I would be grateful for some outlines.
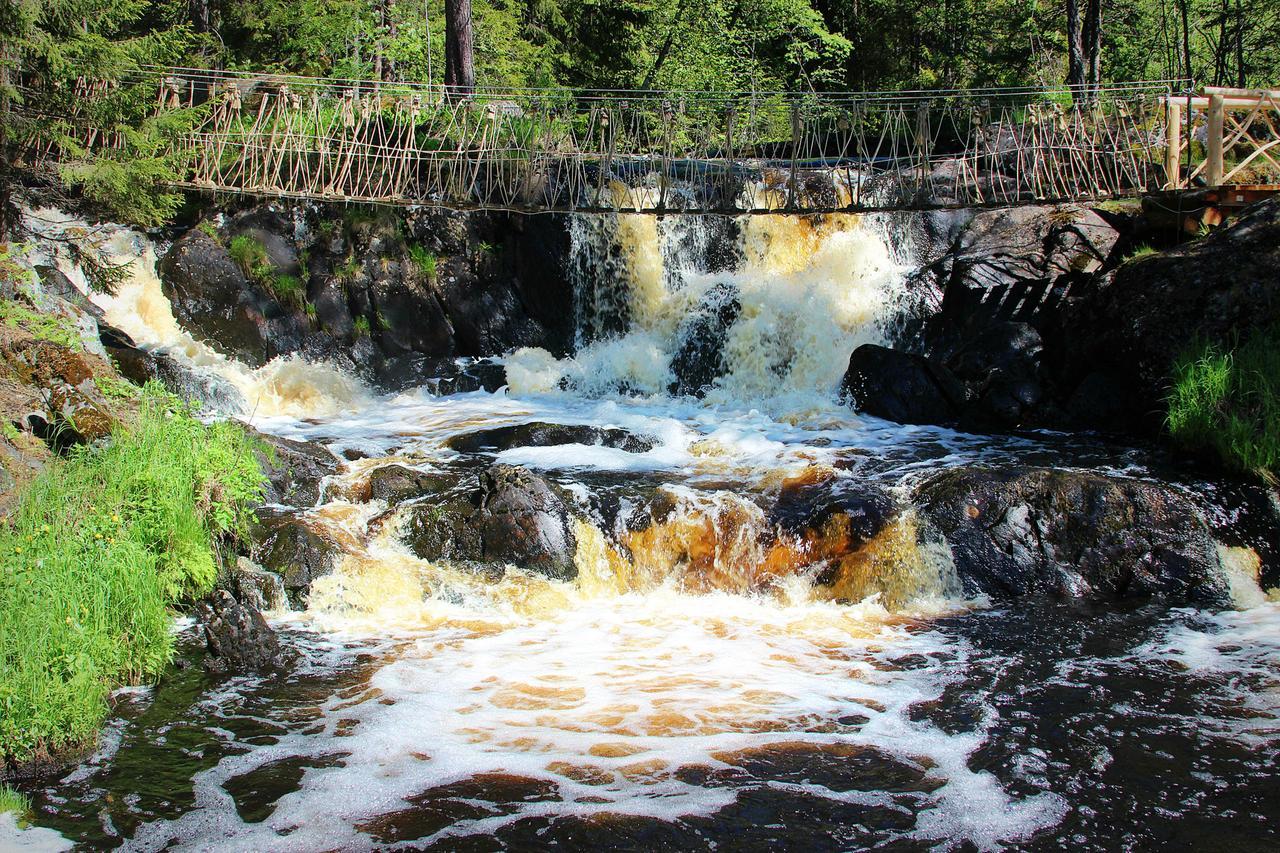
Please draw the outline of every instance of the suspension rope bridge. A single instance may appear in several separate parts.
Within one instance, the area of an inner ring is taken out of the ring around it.
[[[1095,201],[1201,186],[1264,185],[1280,180],[1280,91],[1208,89],[1196,95],[1169,81],[1106,85],[1087,90],[1020,88],[873,93],[633,91],[479,88],[464,95],[431,85],[146,66],[109,81],[81,79],[67,104],[89,104],[119,91],[147,97],[152,118],[168,117],[167,155],[179,166],[177,186],[195,190],[290,198],[467,209],[617,213],[831,213]],[[129,129],[96,121],[74,105],[59,121],[60,133],[34,136],[25,144],[33,161],[63,161],[88,151],[129,154]]]

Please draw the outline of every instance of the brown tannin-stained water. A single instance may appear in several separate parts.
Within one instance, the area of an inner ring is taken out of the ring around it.
[[[1249,577],[1235,577],[1237,609],[1207,611],[1144,604],[1097,607],[1031,601],[997,606],[963,597],[948,551],[906,508],[855,552],[826,527],[802,539],[779,534],[773,507],[784,489],[811,483],[867,483],[898,497],[929,471],[976,462],[1056,465],[1145,475],[1144,455],[1066,436],[984,437],[855,417],[834,396],[851,348],[875,339],[897,303],[902,266],[882,223],[835,216],[818,226],[782,216],[744,223],[732,271],[705,273],[694,256],[705,237],[694,220],[624,217],[574,222],[575,250],[586,256],[616,242],[626,274],[613,290],[581,286],[579,352],[569,360],[526,349],[506,358],[508,389],[436,397],[423,389],[382,398],[331,368],[284,360],[253,372],[212,354],[169,320],[156,281],[144,271],[107,305],[109,319],[142,341],[167,346],[239,387],[260,430],[321,442],[354,460],[328,482],[320,505],[297,509],[341,550],[334,571],[314,582],[305,608],[270,615],[299,660],[279,676],[215,680],[201,672],[193,631],[180,623],[184,662],[156,686],[123,691],[98,753],[68,774],[31,788],[38,828],[17,841],[147,850],[798,849],[1276,849],[1280,837],[1280,604],[1266,600]],[[494,460],[540,472],[573,500],[574,580],[557,580],[514,566],[498,572],[417,556],[407,542],[418,498],[393,505],[359,495],[372,470],[394,463],[463,481]],[[725,371],[702,400],[670,394],[670,363],[693,313],[727,286],[740,305],[724,336]],[[645,440],[627,447],[583,442],[456,451],[457,437],[482,429],[545,423],[617,429]],[[592,333],[612,311],[627,318],[622,334]],[[639,525],[634,511],[661,504]]]

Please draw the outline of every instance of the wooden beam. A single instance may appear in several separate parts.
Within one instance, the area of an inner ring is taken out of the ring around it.
[[[1223,95],[1213,94],[1209,99],[1207,137],[1206,182],[1209,187],[1218,187],[1222,182],[1224,164],[1223,158],[1224,115]]]
[[[1165,163],[1166,171],[1166,187],[1170,189],[1178,188],[1181,184],[1181,155],[1182,103],[1172,98],[1167,102],[1167,143]]]

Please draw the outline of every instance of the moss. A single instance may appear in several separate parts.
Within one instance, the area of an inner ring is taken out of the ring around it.
[[[21,438],[22,432],[11,422],[5,421],[0,424],[0,433],[10,442],[16,444]]]
[[[1159,254],[1158,250],[1148,245],[1139,245],[1123,258],[1121,264],[1127,264],[1139,261]]]
[[[1257,473],[1272,480],[1280,470],[1280,326],[1255,331],[1245,342],[1230,349],[1202,341],[1191,345],[1174,365],[1172,389],[1168,398],[1167,428],[1174,441],[1187,449],[1209,452],[1230,468]]]
[[[36,339],[46,341],[72,350],[81,351],[83,344],[79,328],[68,318],[52,313],[40,313],[14,300],[0,300],[0,323],[24,331]]]
[[[202,220],[197,226],[198,230],[210,237],[213,241],[219,245],[223,245],[223,240],[222,235],[217,225],[210,220]]]
[[[254,455],[254,445],[234,423],[202,424],[189,409],[153,383],[146,387],[136,421],[116,428],[109,446],[75,449],[67,459],[55,459],[24,489],[13,512],[0,525],[0,758],[19,762],[91,743],[107,711],[107,696],[116,686],[158,676],[173,654],[169,607],[183,597],[207,593],[216,579],[215,547],[220,538],[244,534],[266,482]]]

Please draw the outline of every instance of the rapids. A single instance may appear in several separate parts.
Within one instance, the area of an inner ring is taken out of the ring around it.
[[[301,516],[341,549],[334,572],[315,581],[305,608],[270,615],[299,662],[282,677],[215,680],[184,666],[156,686],[124,691],[99,751],[68,775],[34,788],[37,829],[0,828],[0,843],[53,841],[141,850],[498,849],[568,845],[611,849],[922,848],[1130,849],[1174,843],[1259,849],[1276,845],[1280,685],[1280,606],[1262,594],[1247,567],[1231,573],[1238,610],[1221,612],[1035,604],[999,607],[961,597],[946,546],[904,513],[857,574],[828,589],[769,549],[761,499],[814,472],[902,493],[929,471],[976,462],[1059,465],[1141,475],[1146,455],[1067,435],[979,436],[853,416],[834,393],[852,348],[882,339],[902,301],[911,248],[889,219],[762,217],[734,221],[624,216],[572,221],[580,346],[567,360],[530,348],[506,356],[507,389],[436,397],[424,388],[386,397],[328,366],[288,358],[251,371],[191,337],[173,320],[154,271],[155,247],[128,231],[103,233],[115,256],[136,262],[116,297],[94,296],[113,326],[237,387],[247,409],[231,413],[274,435],[320,442],[348,461]],[[456,476],[494,460],[542,471],[575,497],[576,580],[562,582],[510,567],[499,577],[416,557],[403,538],[411,507],[355,498],[372,470],[393,463]],[[481,428],[538,422],[620,428],[649,442],[647,451],[576,443],[460,453],[449,440]],[[739,306],[723,332],[722,370],[699,397],[671,393],[673,359],[725,293]],[[644,530],[626,530],[600,509],[657,488],[671,497],[671,520]],[[194,657],[198,637],[179,622],[185,656]],[[64,257],[59,264],[80,285],[84,276]]]

